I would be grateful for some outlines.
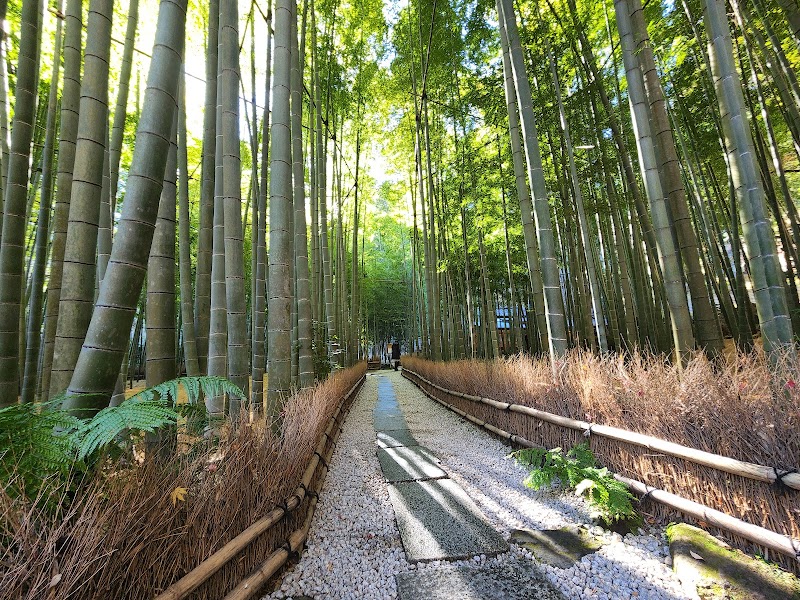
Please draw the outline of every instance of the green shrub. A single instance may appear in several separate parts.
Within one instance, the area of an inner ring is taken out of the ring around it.
[[[576,494],[586,497],[593,509],[597,511],[599,518],[607,524],[623,519],[633,518],[637,516],[631,502],[634,498],[625,485],[614,479],[607,468],[599,467],[595,458],[588,445],[585,443],[575,446],[565,454],[560,447],[549,450],[538,448],[521,449],[511,454],[517,463],[529,469],[529,473],[523,482],[526,486],[536,490],[552,484],[557,478],[566,489],[574,489]]]

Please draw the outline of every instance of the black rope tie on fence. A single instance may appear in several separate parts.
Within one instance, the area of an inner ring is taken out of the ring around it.
[[[647,500],[657,488],[651,487],[647,488],[646,486],[646,490],[644,494],[640,497],[639,502],[640,504]]]
[[[288,501],[286,498],[279,503],[278,504],[279,507],[282,508],[285,514],[289,514],[291,512],[289,507],[288,505]]]
[[[791,474],[797,473],[798,469],[781,470],[776,467],[773,467],[775,478],[774,484],[777,488],[779,492],[783,493],[787,492],[791,488],[784,481],[785,477]]]
[[[583,436],[588,438],[592,435],[592,431],[593,427],[597,424],[591,423],[588,427],[583,433]]]
[[[300,555],[299,551],[292,549],[290,542],[287,539],[279,549],[287,550],[286,551],[288,555],[288,560],[299,559]]]

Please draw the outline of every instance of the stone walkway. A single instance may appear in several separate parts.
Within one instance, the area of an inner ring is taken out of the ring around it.
[[[322,600],[449,599],[610,600],[633,597],[642,600],[684,600],[678,582],[664,562],[668,553],[660,531],[622,537],[593,526],[584,500],[554,488],[535,492],[522,485],[526,472],[506,458],[510,448],[431,400],[397,372],[371,373],[345,421],[317,507],[303,556],[284,576],[268,599]],[[566,527],[578,527],[581,534],[598,528],[603,547],[589,555],[572,559],[576,563],[552,566],[528,548],[530,534],[551,532]]]
[[[406,556],[409,562],[454,561],[494,555],[509,551],[509,544],[488,522],[485,516],[462,488],[448,476],[433,453],[418,443],[408,426],[397,400],[392,382],[386,376],[379,376],[378,400],[374,409],[374,423],[377,436],[377,454],[384,476],[389,484],[389,493]],[[402,573],[397,576],[399,598],[406,600],[425,598],[438,599],[492,599],[539,598],[543,600],[562,598],[561,594],[552,588],[534,568],[520,564],[511,564],[502,569],[481,569],[445,566],[440,569]]]

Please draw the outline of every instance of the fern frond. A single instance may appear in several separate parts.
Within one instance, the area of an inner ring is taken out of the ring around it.
[[[83,423],[73,434],[78,451],[77,457],[81,461],[100,448],[110,443],[123,431],[128,429],[151,432],[165,425],[176,424],[178,416],[177,412],[161,400],[142,400],[134,397],[117,406],[104,408],[91,419]]]
[[[212,397],[224,394],[245,400],[244,394],[238,386],[224,377],[212,376],[201,376],[199,377],[180,377],[143,390],[131,397],[128,401],[150,401],[160,398],[173,406],[177,404],[180,387],[183,386],[186,390],[189,404],[196,404],[201,397],[201,393]]]

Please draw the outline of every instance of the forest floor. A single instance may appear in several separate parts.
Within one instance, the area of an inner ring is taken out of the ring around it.
[[[657,600],[682,600],[696,596],[686,593],[670,567],[671,561],[663,527],[648,527],[624,536],[605,530],[595,524],[583,499],[554,487],[534,492],[522,484],[527,472],[507,456],[511,448],[431,400],[399,373],[384,371],[370,374],[346,421],[322,490],[305,552],[265,599],[304,598],[325,599],[410,597],[401,590],[408,581],[442,580],[443,574],[457,575],[456,579],[512,569],[511,577],[518,577],[520,568],[533,577],[516,579],[524,583],[538,578],[547,588],[554,587],[568,599],[592,599],[635,598]],[[417,442],[451,483],[464,491],[485,522],[506,542],[516,530],[551,530],[576,526],[599,539],[600,549],[569,565],[553,566],[538,561],[529,549],[514,543],[493,556],[491,551],[462,560],[426,560],[415,562],[409,555],[409,538],[404,539],[397,523],[409,520],[395,512],[399,482],[389,482],[378,456],[384,443],[376,432],[381,406],[392,413],[391,396],[395,399],[412,441]]]

